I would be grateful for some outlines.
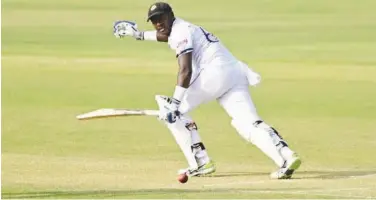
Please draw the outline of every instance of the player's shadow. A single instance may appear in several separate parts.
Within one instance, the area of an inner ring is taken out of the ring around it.
[[[295,179],[338,179],[353,178],[367,176],[371,176],[375,175],[376,177],[376,170],[367,170],[363,171],[305,171],[297,172],[297,175]]]
[[[216,172],[216,173],[206,176],[209,177],[235,177],[252,176],[266,176],[270,173],[264,172]]]
[[[15,199],[38,198],[65,198],[63,199],[72,198],[107,198],[122,197],[126,198],[143,197],[147,197],[151,195],[166,195],[178,198],[188,194],[198,194],[196,193],[204,194],[236,192],[245,192],[240,188],[225,188],[203,189],[191,189],[161,188],[159,189],[141,189],[131,190],[133,189],[125,190],[104,190],[82,191],[42,191],[38,192],[4,193],[1,194],[2,199]],[[352,178],[376,175],[376,170],[354,171],[298,171],[295,175],[293,179],[333,179]],[[211,176],[211,178],[221,177],[262,176],[268,177],[269,173],[263,172],[218,172]],[[295,189],[293,188],[278,188],[268,189],[278,191],[284,191],[287,189]],[[246,188],[247,191],[253,190],[257,191],[259,189]]]
[[[166,188],[157,188],[155,189],[144,189],[104,190],[97,190],[75,191],[47,191],[33,192],[11,193],[2,193],[2,199],[31,199],[29,198],[38,199],[44,198],[63,199],[77,199],[81,198],[90,199],[94,198],[107,199],[112,199],[118,197],[135,199],[135,197],[142,198],[155,196],[162,195],[170,198],[173,197],[174,199],[183,197],[190,194],[198,194],[198,193],[206,195],[225,193],[242,192],[248,192],[252,191],[256,192],[260,189],[255,189],[249,188],[245,189],[235,188],[226,188],[204,189],[188,189]],[[285,188],[273,188],[267,190],[279,192],[287,189]],[[289,188],[288,190],[293,190],[297,188]]]
[[[375,175],[376,177],[376,170],[356,171],[321,171],[318,170],[314,171],[297,171],[295,174],[293,179],[335,179],[350,178],[366,176]],[[212,175],[210,176],[213,177],[233,177],[252,176],[269,176],[269,172],[219,172]]]

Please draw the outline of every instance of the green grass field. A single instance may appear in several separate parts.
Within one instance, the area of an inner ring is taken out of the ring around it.
[[[154,94],[171,95],[176,81],[177,65],[174,53],[166,44],[136,41],[131,38],[119,40],[112,36],[112,25],[115,20],[124,19],[136,21],[143,30],[153,28],[146,21],[146,12],[153,0],[78,0],[2,0],[2,131],[2,198],[294,198],[376,198],[376,128],[376,11],[376,0],[318,0],[312,1],[278,0],[192,1],[170,0],[176,15],[203,26],[215,34],[238,58],[247,62],[263,76],[263,82],[259,87],[251,89],[259,114],[270,124],[276,127],[293,148],[301,155],[304,163],[292,180],[278,181],[269,179],[269,173],[277,168],[255,147],[240,138],[230,124],[230,119],[216,102],[204,105],[192,113],[211,157],[217,162],[217,172],[213,177],[191,178],[187,184],[179,184],[176,179],[177,169],[186,167],[185,160],[169,131],[154,118],[146,117],[121,118],[82,122],[75,119],[77,114],[104,107],[155,108]]]

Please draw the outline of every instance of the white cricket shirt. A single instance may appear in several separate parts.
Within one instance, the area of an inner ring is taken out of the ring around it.
[[[182,54],[192,52],[192,67],[194,71],[198,71],[208,65],[218,65],[231,62],[236,62],[237,60],[221,43],[218,38],[201,27],[190,23],[179,18],[176,18],[172,25],[172,29],[170,35],[168,39],[168,43],[171,49],[175,50],[177,57]]]

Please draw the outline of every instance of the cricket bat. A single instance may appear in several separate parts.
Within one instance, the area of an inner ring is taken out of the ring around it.
[[[159,114],[159,110],[151,110],[143,109],[145,110],[139,109],[123,109],[107,108],[103,108],[101,109],[100,109],[85,113],[78,115],[75,117],[79,120],[86,120],[102,118],[118,117],[135,116],[158,116]]]

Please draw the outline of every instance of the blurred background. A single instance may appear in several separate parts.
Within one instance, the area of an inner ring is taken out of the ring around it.
[[[136,22],[141,30],[149,30],[153,27],[146,22],[147,10],[154,0],[108,0],[104,1],[80,0],[2,0],[2,9],[2,72],[2,198],[261,198],[364,198],[376,196],[376,163],[372,155],[376,142],[375,125],[376,119],[376,25],[375,0],[321,0],[311,1],[283,0],[184,1],[169,0],[175,15],[205,28],[220,38],[236,57],[247,63],[264,78],[260,86],[250,89],[259,114],[278,130],[303,159],[303,165],[292,181],[269,181],[268,174],[275,169],[275,165],[255,147],[243,140],[230,125],[230,119],[216,102],[203,105],[192,113],[210,155],[217,164],[217,172],[213,177],[193,178],[184,186],[176,181],[176,171],[187,166],[183,156],[168,130],[154,118],[146,117],[121,118],[82,122],[75,119],[77,114],[105,107],[124,108],[156,108],[154,94],[172,95],[176,82],[177,64],[174,52],[164,43],[136,41],[132,38],[117,39],[112,34],[114,21],[123,19]]]

